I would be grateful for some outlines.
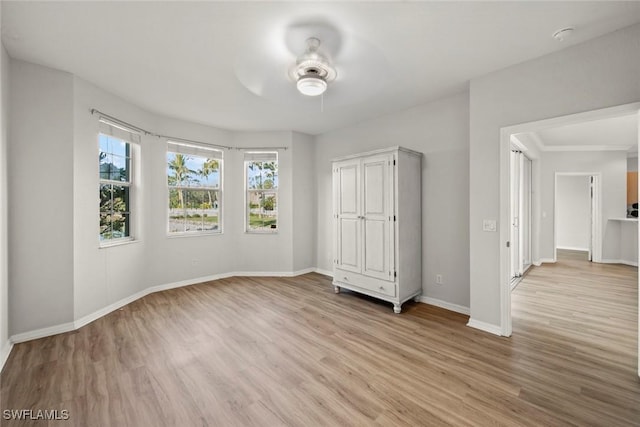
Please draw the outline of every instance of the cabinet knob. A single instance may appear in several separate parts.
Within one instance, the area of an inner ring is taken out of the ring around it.
[[[382,286],[379,287],[380,290],[384,290],[384,287]]]
[[[348,277],[345,276],[343,279],[343,280],[348,281]]]

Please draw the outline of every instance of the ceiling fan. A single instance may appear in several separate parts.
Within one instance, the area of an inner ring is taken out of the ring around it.
[[[328,84],[337,78],[337,73],[334,67],[332,67],[327,58],[318,51],[321,41],[315,37],[311,37],[306,40],[307,48],[303,54],[297,58],[295,66],[292,69],[292,77],[296,82],[296,87],[301,94],[309,96],[317,96],[322,94],[326,91]]]
[[[312,111],[317,109],[318,104],[310,101],[315,97],[324,94],[323,99],[325,107],[336,107],[358,103],[372,96],[384,87],[391,75],[391,66],[379,49],[353,34],[342,31],[323,21],[306,21],[298,22],[283,28],[276,28],[271,32],[244,49],[238,54],[234,67],[235,74],[242,85],[255,95],[275,103],[291,105],[293,108]]]

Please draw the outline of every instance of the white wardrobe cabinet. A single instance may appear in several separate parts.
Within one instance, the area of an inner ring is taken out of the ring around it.
[[[333,285],[337,294],[343,288],[378,298],[393,303],[395,313],[400,313],[402,303],[410,299],[419,297],[422,291],[421,280],[421,238],[421,153],[398,147],[380,150],[334,159],[333,165],[334,269]]]

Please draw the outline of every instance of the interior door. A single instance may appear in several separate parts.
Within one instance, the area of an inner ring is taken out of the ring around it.
[[[334,184],[335,188],[334,213],[336,228],[336,266],[342,269],[360,273],[362,260],[361,247],[361,237],[362,233],[360,209],[361,200],[360,179],[361,169],[359,160],[348,160],[337,164],[334,170]]]
[[[531,234],[532,202],[532,161],[523,154],[522,181],[520,225],[521,239],[520,238],[521,247],[520,251],[521,265],[521,272],[523,273],[531,266],[532,262],[531,247],[532,249]]]
[[[588,257],[589,261],[594,261],[594,253],[596,245],[595,240],[597,232],[597,217],[596,219],[597,211],[597,195],[595,189],[597,176],[589,176],[590,216],[590,227],[589,248]]]
[[[363,170],[362,203],[363,252],[362,273],[369,276],[390,281],[394,281],[393,261],[392,257],[393,231],[392,223],[393,219],[393,202],[392,198],[393,176],[392,172],[393,158],[392,154],[373,156],[365,158],[362,164]]]
[[[521,155],[523,154],[518,151],[512,150],[510,156],[510,198],[511,202],[510,215],[511,226],[510,235],[510,275],[512,280],[521,276],[520,267],[520,203],[521,163]]]

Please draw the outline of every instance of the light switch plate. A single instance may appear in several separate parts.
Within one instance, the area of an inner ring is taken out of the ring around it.
[[[497,225],[496,220],[490,220],[486,219],[484,220],[483,221],[483,231],[488,232],[495,232],[497,229]]]

